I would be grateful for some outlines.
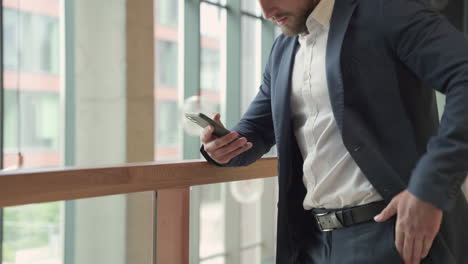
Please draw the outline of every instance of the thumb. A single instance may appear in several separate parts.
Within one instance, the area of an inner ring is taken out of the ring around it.
[[[374,220],[377,222],[382,222],[386,221],[396,214],[397,212],[397,204],[394,199],[387,206],[381,213],[374,217]]]
[[[214,114],[213,119],[213,120],[219,124],[220,125],[224,127],[224,126],[220,119],[220,115],[221,114],[218,113]]]

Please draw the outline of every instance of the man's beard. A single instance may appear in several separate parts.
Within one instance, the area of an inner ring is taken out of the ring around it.
[[[294,36],[305,33],[309,33],[306,25],[306,21],[317,5],[319,1],[314,1],[314,4],[309,8],[305,10],[300,10],[302,11],[300,15],[293,16],[289,15],[288,16],[289,19],[294,19],[294,21],[289,21],[293,24],[288,24],[281,26],[279,26],[281,29],[284,35],[289,36]],[[281,17],[283,16],[278,16]]]
[[[306,19],[305,18],[303,22],[301,17],[301,21],[300,21],[297,23],[292,24],[288,25],[279,26],[282,31],[283,34],[287,36],[295,36],[307,32],[306,21]]]

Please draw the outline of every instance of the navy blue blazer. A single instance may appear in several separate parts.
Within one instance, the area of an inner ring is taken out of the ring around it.
[[[371,183],[387,202],[407,187],[415,196],[445,210],[441,230],[435,240],[427,263],[468,263],[468,204],[461,191],[461,186],[468,172],[468,40],[444,18],[430,7],[425,0],[336,0],[331,22],[326,57],[327,80],[333,112],[346,148]],[[233,129],[253,142],[253,148],[230,161],[227,166],[245,166],[254,162],[276,144],[278,152],[279,190],[277,244],[277,263],[294,263],[305,236],[313,232],[318,232],[311,223],[307,223],[302,204],[306,191],[302,181],[302,158],[292,129],[290,106],[291,79],[295,52],[298,45],[297,37],[287,37],[281,34],[274,43],[258,94],[240,121]],[[434,89],[446,95],[445,112],[439,125]],[[207,160],[214,163],[202,149]]]

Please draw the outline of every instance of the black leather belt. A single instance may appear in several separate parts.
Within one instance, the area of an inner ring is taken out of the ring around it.
[[[348,227],[357,224],[370,221],[386,207],[386,203],[383,201],[376,202],[356,207],[335,210],[331,210],[327,211],[326,209],[321,210],[319,209],[313,209],[312,214],[314,215],[320,230],[325,232],[332,231],[338,229]]]

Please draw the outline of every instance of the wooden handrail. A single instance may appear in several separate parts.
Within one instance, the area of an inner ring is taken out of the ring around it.
[[[247,167],[229,168],[220,168],[209,164],[205,161],[186,161],[174,163],[138,163],[112,167],[80,168],[45,169],[8,171],[0,172],[0,207],[55,201],[70,200],[93,197],[164,189],[181,188],[191,186],[242,180],[272,177],[277,175],[277,158],[264,158]]]

